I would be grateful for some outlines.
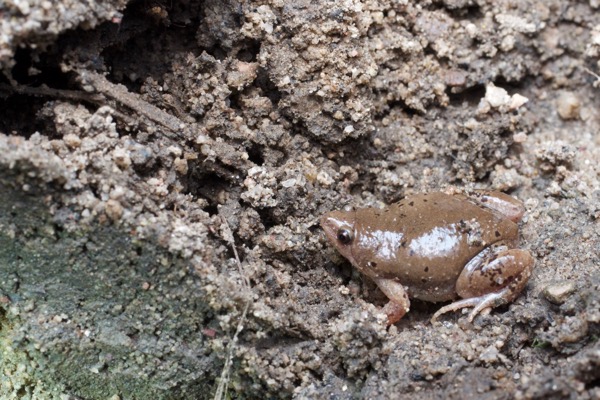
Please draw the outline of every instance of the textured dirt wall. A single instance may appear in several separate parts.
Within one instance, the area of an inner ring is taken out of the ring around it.
[[[600,16],[597,1],[330,1],[223,1],[41,2],[8,0],[0,8],[0,334],[1,396],[8,398],[60,398],[67,395],[85,399],[212,398],[227,371],[228,396],[243,398],[387,398],[401,394],[409,398],[598,398],[600,394],[600,228]],[[513,302],[469,323],[461,313],[445,315],[438,326],[428,320],[441,305],[414,301],[410,313],[395,326],[386,327],[376,315],[386,298],[327,243],[317,222],[324,212],[349,206],[384,206],[408,194],[456,187],[500,189],[524,201],[528,211],[521,225],[521,245],[535,255],[536,267],[526,291]],[[236,263],[233,244],[242,262]]]

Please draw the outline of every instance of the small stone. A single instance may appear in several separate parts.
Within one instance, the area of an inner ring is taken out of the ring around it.
[[[317,181],[322,185],[326,187],[330,186],[335,182],[333,178],[327,173],[324,171],[320,171],[317,175]]]
[[[188,171],[188,164],[187,160],[179,158],[174,159],[174,165],[175,169],[179,175],[186,175]]]
[[[147,146],[139,145],[134,145],[130,154],[131,161],[138,166],[151,166],[154,162],[155,157],[154,153],[151,148]]]
[[[513,135],[513,138],[514,142],[519,144],[523,143],[527,140],[527,136],[525,132],[518,132]]]
[[[517,93],[511,96],[511,100],[509,105],[509,109],[512,110],[516,110],[529,101],[529,99]]]
[[[78,135],[72,134],[68,134],[63,137],[63,140],[68,147],[72,149],[75,149],[81,146],[81,140]]]
[[[475,24],[471,23],[470,23],[465,26],[465,29],[470,38],[474,38],[476,37],[479,31],[479,30]]]
[[[333,118],[335,118],[337,120],[343,120],[344,118],[344,116],[342,112],[338,110],[333,114]]]
[[[169,146],[167,149],[168,153],[176,157],[181,157],[183,153],[182,149],[180,147],[176,146]]]
[[[515,36],[511,35],[506,35],[503,39],[500,45],[500,49],[505,52],[509,52],[510,51],[514,48],[515,44]]]
[[[16,6],[23,15],[28,15],[30,12],[31,11],[29,2],[27,1],[17,1],[16,4]]]
[[[497,362],[500,356],[500,354],[495,346],[494,347],[493,345],[488,347],[480,354],[479,359],[485,363],[490,364]]]
[[[281,182],[282,187],[287,188],[294,186],[296,183],[296,179],[292,178]]]
[[[118,200],[125,196],[126,192],[125,188],[121,186],[116,186],[110,191],[109,196],[111,199]]]
[[[195,143],[200,145],[209,143],[211,142],[210,138],[206,135],[202,134],[200,134],[196,137],[195,142]]]
[[[496,87],[493,83],[489,83],[486,87],[485,100],[489,103],[491,107],[496,108],[510,104],[511,98],[505,89]]]
[[[238,61],[234,65],[234,69],[229,72],[226,77],[226,81],[228,86],[240,90],[242,89],[253,81],[254,81],[257,75],[258,67],[258,63],[253,63]]]
[[[119,202],[115,200],[111,199],[106,202],[105,211],[106,215],[113,221],[118,221],[121,217],[123,213],[123,208]]]
[[[120,148],[116,148],[113,152],[113,160],[117,165],[119,168],[123,169],[123,170],[128,168],[131,164],[131,160],[128,153],[125,149]]]
[[[579,118],[580,114],[581,104],[578,98],[574,93],[570,92],[563,92],[559,97],[557,103],[557,110],[560,117],[565,120],[574,119]]]
[[[564,281],[566,282],[556,282],[550,284],[544,288],[543,293],[547,300],[555,304],[560,304],[564,303],[569,296],[574,293],[575,289],[574,283]]]
[[[467,72],[459,69],[452,69],[445,71],[443,75],[445,84],[452,87],[461,87],[465,85],[467,77]]]

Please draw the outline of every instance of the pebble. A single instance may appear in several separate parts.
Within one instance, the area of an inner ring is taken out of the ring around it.
[[[113,221],[118,221],[121,217],[123,213],[123,208],[119,201],[111,199],[106,202],[105,208],[105,212],[108,217]]]
[[[486,87],[485,99],[489,104],[492,108],[498,108],[501,106],[509,104],[511,99],[506,90],[502,88],[496,87],[493,83],[489,83]]]
[[[564,303],[567,299],[575,290],[575,285],[571,282],[564,281],[562,282],[558,282],[552,283],[548,285],[544,288],[543,293],[546,299],[551,302],[555,304],[560,304]]]
[[[187,160],[179,158],[174,159],[174,165],[175,169],[179,175],[186,175],[188,172],[188,164]]]
[[[578,119],[580,115],[581,104],[578,98],[574,93],[570,92],[563,92],[559,97],[557,103],[557,111],[560,117],[565,120]]]
[[[122,169],[127,169],[131,164],[131,160],[128,153],[125,149],[120,148],[116,148],[113,152],[113,161]]]
[[[64,142],[67,146],[72,149],[75,149],[81,146],[81,140],[78,135],[72,134],[68,134],[63,137]]]
[[[147,165],[153,163],[155,156],[153,152],[149,147],[141,145],[135,145],[130,153],[130,158],[134,165],[142,166]]]

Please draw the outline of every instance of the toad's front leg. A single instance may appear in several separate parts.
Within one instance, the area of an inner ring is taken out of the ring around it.
[[[374,281],[383,293],[391,300],[383,307],[382,312],[386,314],[388,318],[388,324],[390,325],[400,320],[410,309],[410,301],[407,293],[403,285],[392,279],[375,278]]]
[[[431,320],[433,324],[441,314],[469,307],[474,307],[467,320],[471,323],[476,315],[481,312],[513,301],[525,287],[532,272],[534,264],[534,259],[528,251],[519,249],[510,249],[503,245],[495,245],[484,250],[467,263],[456,283],[456,292],[462,299],[443,307],[435,313]]]

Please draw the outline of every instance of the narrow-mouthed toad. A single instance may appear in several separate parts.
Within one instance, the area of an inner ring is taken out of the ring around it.
[[[528,251],[515,248],[518,243],[518,223],[525,211],[522,203],[506,194],[490,191],[475,191],[468,194],[448,194],[440,192],[412,195],[384,209],[367,208],[350,211],[333,211],[321,216],[321,224],[327,237],[344,256],[361,272],[373,279],[390,301],[382,310],[387,314],[389,323],[393,324],[403,317],[410,307],[409,297],[434,302],[457,300],[437,311],[432,318],[432,323],[443,313],[469,307],[474,307],[467,319],[471,322],[478,313],[513,301],[524,288],[533,270],[534,260]]]

